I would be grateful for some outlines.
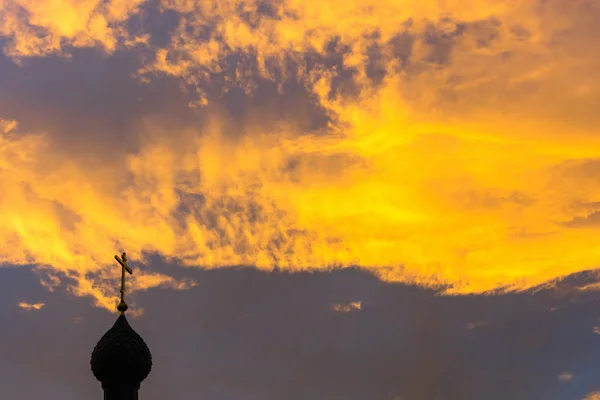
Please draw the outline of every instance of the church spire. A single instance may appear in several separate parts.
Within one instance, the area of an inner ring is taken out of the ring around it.
[[[121,300],[117,308],[120,314],[113,326],[104,334],[92,352],[91,361],[91,368],[94,375],[101,383],[104,393],[104,400],[137,400],[141,382],[149,375],[152,365],[152,359],[150,351],[142,338],[131,328],[124,314],[128,307],[124,300],[125,286],[125,271],[132,275],[132,270],[127,265],[127,258],[124,252],[121,257],[115,256],[122,268],[121,275]]]

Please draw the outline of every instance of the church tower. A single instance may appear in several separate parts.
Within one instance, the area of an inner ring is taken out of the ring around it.
[[[129,308],[124,300],[125,284],[125,271],[132,275],[132,271],[127,265],[126,253],[122,253],[122,257],[115,256],[115,259],[122,265],[121,286],[121,300],[117,308],[120,314],[113,326],[104,334],[93,350],[91,357],[91,368],[94,375],[101,384],[104,392],[104,400],[138,400],[138,392],[141,383],[150,373],[152,365],[152,359],[150,351],[143,339],[130,326],[125,316],[125,311]]]

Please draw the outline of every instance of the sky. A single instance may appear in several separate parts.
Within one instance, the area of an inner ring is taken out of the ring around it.
[[[0,0],[0,327],[0,390],[15,399],[70,399],[102,395],[88,367],[91,349],[116,318],[120,272],[113,255],[126,252],[135,274],[128,276],[128,319],[149,345],[156,364],[139,394],[145,399],[181,398],[232,399],[578,399],[600,399],[600,333],[598,261],[600,257],[600,115],[596,109],[600,99],[600,3],[595,0],[217,0]]]

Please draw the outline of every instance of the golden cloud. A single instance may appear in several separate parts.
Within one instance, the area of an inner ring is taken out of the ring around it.
[[[1,0],[0,5],[0,35],[9,38],[9,42],[5,49],[5,53],[17,59],[33,56],[44,56],[56,53],[61,53],[67,45],[78,47],[86,47],[99,46],[109,53],[116,49],[118,44],[129,45],[143,41],[143,37],[132,36],[123,27],[123,23],[137,12],[140,6],[146,0],[112,0],[107,2],[99,0],[84,1],[78,0]]]
[[[344,303],[340,303],[332,305],[331,310],[335,312],[347,313],[349,312],[356,311],[360,311],[361,309],[361,303],[362,302],[358,301],[356,302]]]
[[[526,290],[599,265],[600,250],[593,233],[600,229],[600,141],[597,111],[600,60],[594,50],[600,37],[594,16],[600,16],[600,7],[593,1],[478,0],[428,1],[242,1],[199,2],[163,0],[160,9],[178,12],[180,18],[167,46],[151,49],[155,56],[138,71],[147,82],[162,74],[180,79],[198,91],[197,105],[219,108],[213,89],[224,92],[238,86],[251,96],[262,80],[301,83],[312,101],[329,116],[329,124],[308,132],[292,117],[266,127],[259,121],[274,117],[258,107],[234,129],[222,113],[214,112],[206,125],[173,132],[149,117],[131,134],[140,140],[140,150],[87,169],[85,162],[63,153],[48,133],[20,132],[15,125],[0,135],[0,198],[0,260],[16,264],[35,263],[55,268],[77,282],[76,293],[95,296],[101,306],[113,306],[106,281],[113,272],[105,263],[121,244],[133,259],[143,259],[145,252],[156,252],[185,265],[209,268],[238,265],[299,270],[362,266],[383,279],[445,289],[445,293],[479,293]],[[10,39],[6,52],[14,57],[59,52],[64,41],[75,46],[101,45],[109,52],[121,45],[126,20],[146,5],[141,2],[95,3],[3,1],[0,12],[8,16],[1,32]],[[132,278],[139,289],[163,285],[184,288],[192,284],[147,272]]]
[[[18,307],[27,311],[39,310],[45,306],[45,303],[34,303],[20,302],[18,305]]]

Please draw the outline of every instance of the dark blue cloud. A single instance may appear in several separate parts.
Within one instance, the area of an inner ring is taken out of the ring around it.
[[[130,319],[132,326],[142,335],[152,350],[154,361],[153,371],[143,385],[139,396],[146,400],[170,398],[241,399],[448,399],[579,399],[599,386],[600,337],[592,332],[598,322],[597,299],[588,295],[584,301],[569,291],[548,290],[530,294],[484,297],[443,297],[417,288],[379,282],[369,274],[354,269],[325,273],[266,273],[247,268],[206,271],[181,269],[154,257],[152,268],[194,278],[200,285],[187,291],[156,290],[133,294],[130,303],[144,308],[143,316]],[[90,307],[88,300],[40,290],[37,278],[26,269],[1,269],[3,286],[0,318],[3,329],[0,370],[3,394],[11,398],[74,399],[101,395],[101,389],[89,370],[89,357],[95,343],[117,316]],[[360,300],[362,309],[346,313],[333,312],[330,305]],[[41,301],[47,304],[41,310],[28,312],[16,308],[19,301]],[[566,371],[574,377],[563,383],[557,377]],[[22,386],[24,380],[37,384]]]

